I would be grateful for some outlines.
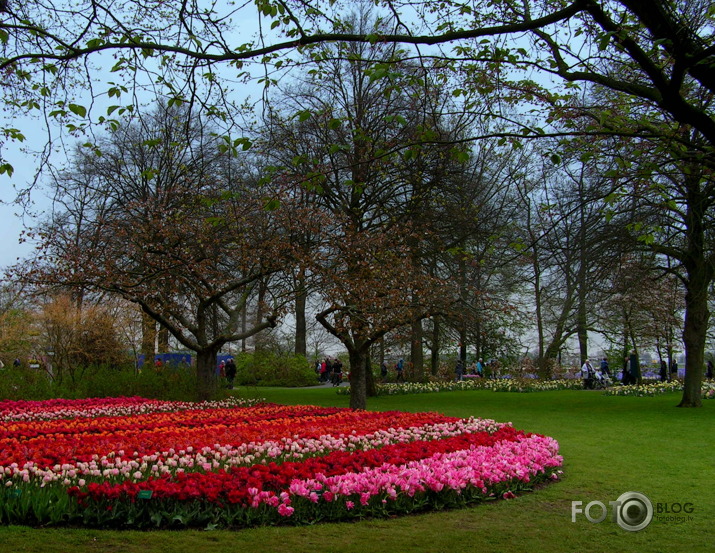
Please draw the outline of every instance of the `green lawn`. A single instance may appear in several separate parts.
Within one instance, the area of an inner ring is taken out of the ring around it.
[[[354,523],[324,524],[308,527],[276,527],[234,531],[127,532],[74,529],[33,529],[22,527],[0,528],[0,552],[135,552],[194,551],[198,553],[246,551],[297,552],[471,552],[489,551],[520,552],[645,552],[704,551],[713,549],[712,527],[715,517],[715,401],[706,401],[703,409],[677,409],[678,393],[651,398],[609,397],[593,391],[561,391],[524,394],[471,391],[372,398],[368,408],[378,410],[436,411],[461,417],[476,416],[512,422],[516,427],[553,436],[560,442],[565,462],[563,480],[513,500],[488,503],[468,509]],[[628,533],[612,522],[592,524],[582,516],[571,523],[571,501],[612,501],[628,490],[645,493],[654,504],[693,503],[692,520],[679,523],[654,520],[644,531]],[[240,395],[265,397],[273,402],[347,406],[348,396],[337,396],[332,388],[290,389],[250,389],[236,390]]]

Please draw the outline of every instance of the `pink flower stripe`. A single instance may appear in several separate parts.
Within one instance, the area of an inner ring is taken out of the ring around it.
[[[203,473],[199,472],[181,473],[173,477],[154,478],[143,482],[126,481],[116,484],[108,483],[90,483],[85,492],[73,487],[72,493],[83,498],[102,499],[133,498],[140,490],[151,490],[156,497],[176,500],[199,499],[246,504],[249,500],[251,488],[278,493],[285,490],[293,480],[311,478],[318,474],[327,477],[354,472],[361,472],[371,467],[380,467],[384,465],[402,465],[437,454],[443,454],[476,447],[491,446],[503,441],[517,441],[526,436],[523,432],[506,426],[491,434],[485,432],[463,434],[432,441],[417,441],[387,445],[382,448],[350,452],[344,451],[334,451],[324,456],[311,458],[298,462],[271,463]]]
[[[418,493],[453,491],[459,493],[468,488],[474,488],[486,496],[490,495],[492,487],[498,484],[528,483],[536,476],[559,477],[556,469],[562,465],[563,459],[558,453],[558,443],[552,438],[536,435],[523,435],[515,441],[503,440],[491,446],[479,446],[447,453],[439,453],[401,465],[388,463],[358,472],[349,472],[332,476],[320,474],[313,478],[292,481],[287,494],[262,491],[256,488],[249,489],[251,508],[264,504],[275,507],[282,516],[291,516],[294,511],[290,504],[297,498],[307,498],[311,503],[345,501],[346,507],[351,510],[355,504],[349,498],[359,498],[360,504],[366,505],[375,497],[385,500],[395,500],[400,496],[414,497]],[[512,492],[506,491],[504,498],[515,497]]]

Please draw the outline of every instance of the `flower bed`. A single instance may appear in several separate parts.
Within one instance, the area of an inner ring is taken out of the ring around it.
[[[510,378],[496,379],[471,378],[463,381],[446,381],[423,383],[396,383],[380,384],[376,385],[377,395],[399,395],[470,390],[490,390],[496,392],[516,392],[520,393],[561,390],[583,390],[583,383],[582,379],[561,379],[547,380],[524,378]],[[647,381],[640,385],[623,385],[616,383],[605,390],[603,394],[611,396],[626,396],[649,397],[665,393],[683,391],[682,381],[670,381],[672,382]],[[706,381],[702,385],[702,399],[715,399],[715,382]],[[350,386],[337,388],[338,395],[350,395]]]
[[[677,380],[668,382],[651,382],[640,385],[618,385],[610,388],[604,393],[607,395],[618,396],[652,397],[662,394],[672,392],[679,392],[683,390],[683,383]],[[701,384],[701,395],[702,399],[715,399],[715,383],[706,381]]]
[[[546,380],[526,378],[507,378],[493,379],[473,377],[460,381],[443,381],[423,383],[389,383],[376,385],[377,395],[395,395],[470,390],[489,390],[497,392],[517,392],[521,393],[570,389],[583,389],[583,381],[579,379],[562,379]],[[350,395],[350,386],[337,388],[337,394],[342,395]]]
[[[469,504],[491,498],[510,497],[541,482],[557,478],[562,460],[554,439],[514,429],[511,425],[475,418],[461,419],[433,413],[371,412],[309,406],[247,405],[236,402],[205,403],[200,405],[150,401],[139,398],[118,399],[48,402],[0,402],[0,414],[5,422],[0,432],[0,523],[9,524],[56,525],[65,524],[128,528],[165,527],[239,527],[262,524],[299,523],[390,515]]]

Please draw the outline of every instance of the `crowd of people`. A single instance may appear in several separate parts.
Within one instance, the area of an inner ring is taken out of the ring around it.
[[[315,370],[318,376],[319,382],[324,383],[330,382],[334,386],[339,386],[342,382],[343,365],[339,358],[326,357],[324,360],[316,362]]]
[[[586,359],[580,369],[581,376],[585,389],[596,389],[608,387],[616,380],[616,375],[612,373],[607,357],[603,357],[596,368],[590,359]],[[484,362],[482,357],[468,365],[461,359],[457,360],[454,371],[456,381],[460,381],[467,377],[498,377],[496,369],[497,361]],[[343,381],[343,364],[339,358],[329,356],[321,360],[317,360],[314,368],[320,384],[328,383],[338,387]],[[642,384],[642,376],[641,365],[637,353],[634,351],[624,358],[620,380],[623,385],[636,384]],[[232,390],[237,369],[233,357],[219,364],[220,375],[227,380],[228,388]],[[660,366],[660,380],[665,381],[671,378],[677,377],[678,369],[677,360],[673,359],[669,365],[662,359]],[[395,382],[405,382],[405,360],[401,358],[391,366],[395,373]],[[382,361],[380,369],[381,382],[386,383],[389,379],[390,367],[387,361]],[[709,380],[713,380],[714,376],[713,360],[708,360],[704,377]]]
[[[455,381],[462,381],[465,376],[485,378],[489,373],[489,376],[497,376],[496,369],[497,363],[493,360],[489,363],[484,362],[483,358],[481,358],[467,366],[465,362],[460,357],[457,361],[455,368]]]
[[[584,382],[584,388],[589,389],[601,388],[610,385],[614,380],[607,357],[603,357],[600,361],[599,368],[595,369],[590,360],[586,359],[581,368],[581,376]],[[634,351],[624,357],[620,380],[623,385],[641,385],[643,380],[641,365],[638,354]],[[661,358],[659,366],[659,380],[663,382],[677,378],[679,366],[677,360],[673,358],[670,363]],[[713,380],[714,373],[713,360],[707,360],[705,375],[706,380]]]

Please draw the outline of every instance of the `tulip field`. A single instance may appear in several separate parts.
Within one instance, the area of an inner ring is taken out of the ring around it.
[[[107,528],[230,528],[282,524],[308,524],[371,517],[390,517],[414,512],[460,507],[486,500],[508,499],[539,484],[560,478],[562,459],[555,439],[515,429],[511,424],[476,418],[461,418],[432,413],[355,411],[345,408],[279,404],[234,399],[200,404],[158,401],[133,397],[78,400],[0,401],[0,523],[36,526],[83,526]]]

